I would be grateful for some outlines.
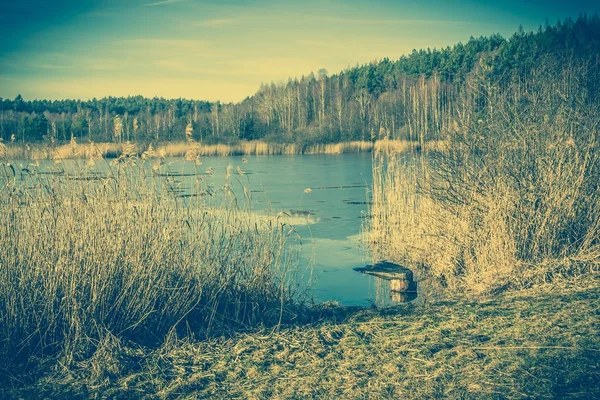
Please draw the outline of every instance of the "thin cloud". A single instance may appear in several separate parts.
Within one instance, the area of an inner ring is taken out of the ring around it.
[[[186,63],[182,61],[174,60],[156,60],[152,63],[158,67],[162,69],[166,69],[180,71],[189,71],[190,69]]]
[[[121,96],[140,95],[151,98],[155,96],[174,99],[179,98],[184,98],[208,100],[215,100],[219,99],[223,102],[240,101],[258,88],[260,82],[240,83],[232,82],[228,79],[196,79],[188,77],[152,79],[131,77],[126,80],[120,81],[112,77],[95,78],[85,77],[78,78],[68,77],[63,77],[50,81],[45,77],[37,77],[20,82],[0,74],[0,85],[6,98],[13,98],[20,93],[24,97],[30,99],[41,99],[45,98],[60,99],[89,99],[93,97],[99,98],[111,96]],[[154,76],[160,78],[160,74]]]
[[[319,15],[306,13],[301,13],[300,16],[310,20],[318,20],[356,25],[422,25],[460,25],[474,23],[470,21],[454,20],[428,19],[404,19],[400,18],[396,19],[369,19],[338,16]]]
[[[117,59],[113,59],[104,57],[93,57],[79,56],[67,54],[52,52],[41,54],[37,60],[18,60],[17,67],[22,68],[29,65],[33,68],[45,70],[65,70],[108,71],[120,69],[121,62]]]
[[[153,47],[174,48],[172,47],[181,48],[190,48],[207,46],[211,44],[211,42],[206,40],[184,39],[171,39],[149,38],[140,38],[136,39],[128,39],[119,41],[120,44],[129,45],[136,45]]]
[[[88,12],[83,13],[82,12],[81,17],[86,18],[110,18],[121,15],[123,11],[120,11],[112,9],[104,9],[102,10],[96,10]]]
[[[151,7],[155,6],[164,5],[168,4],[182,2],[187,1],[189,0],[163,0],[158,2],[148,3],[141,6],[144,7]]]
[[[61,70],[64,69],[71,69],[74,67],[66,65],[49,64],[43,63],[44,64],[38,64],[33,66],[36,67],[40,69]]]
[[[262,77],[263,80],[286,80],[292,76],[299,76],[307,73],[311,71],[316,71],[320,66],[320,62],[310,61],[301,57],[264,57],[262,58],[247,58],[228,60],[222,62],[223,68],[235,71],[239,75]]]
[[[193,22],[193,26],[202,27],[207,27],[216,28],[224,26],[233,24],[235,21],[234,19],[208,19],[206,20],[198,21],[194,23]]]
[[[85,69],[93,71],[113,71],[118,70],[120,69],[119,64],[120,63],[116,61],[112,63],[107,62],[101,63],[98,62],[89,64],[84,66]]]
[[[159,59],[152,62],[153,65],[163,71],[182,73],[210,75],[220,77],[228,77],[251,76],[262,75],[261,73],[250,69],[236,69],[228,68],[227,64],[221,66],[221,68],[214,68],[198,67],[201,63],[201,57],[199,58],[186,61],[167,59]]]

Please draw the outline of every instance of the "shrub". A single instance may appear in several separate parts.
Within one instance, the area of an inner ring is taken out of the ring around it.
[[[447,148],[405,160],[402,166],[395,156],[376,155],[374,174],[374,201],[371,240],[378,243],[375,250],[379,257],[392,257],[409,264],[418,265],[420,271],[442,286],[483,291],[513,286],[521,287],[596,270],[600,264],[600,149],[598,142],[599,96],[591,88],[600,75],[592,63],[550,59],[523,75],[514,76],[509,86],[496,84],[483,65],[470,79],[468,89],[463,95],[456,118],[445,130]]]
[[[298,300],[294,291],[296,256],[293,246],[286,246],[291,230],[274,218],[257,218],[235,206],[237,202],[229,183],[211,196],[198,173],[191,197],[181,197],[172,178],[153,177],[149,163],[159,161],[139,161],[135,155],[121,157],[110,166],[100,160],[74,170],[78,162],[55,164],[43,170],[31,165],[23,170],[5,162],[0,168],[0,308],[0,365],[7,368],[15,363],[49,355],[61,355],[63,364],[87,356],[108,336],[144,344],[160,342],[168,334],[185,328],[197,336],[262,324],[276,324],[287,318]]]

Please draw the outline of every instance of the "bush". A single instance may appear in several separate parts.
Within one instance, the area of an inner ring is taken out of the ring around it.
[[[373,241],[391,246],[389,254],[403,262],[419,266],[420,271],[442,286],[484,291],[512,286],[521,287],[597,270],[600,262],[600,146],[597,141],[600,116],[597,93],[589,89],[600,76],[593,63],[548,59],[525,75],[515,76],[508,86],[497,86],[483,63],[470,80],[455,120],[445,129],[448,149],[406,161],[402,167],[394,157],[378,156],[374,174]],[[383,258],[387,250],[380,245],[376,250]]]
[[[6,367],[47,355],[61,355],[63,364],[88,355],[108,336],[143,344],[160,343],[167,334],[185,328],[197,336],[263,324],[276,324],[287,318],[297,299],[293,290],[296,254],[292,247],[285,246],[291,230],[274,218],[260,218],[235,206],[236,200],[229,184],[211,196],[199,173],[195,180],[194,197],[181,197],[170,178],[153,177],[151,165],[132,156],[119,158],[112,167],[100,168],[85,166],[74,172],[73,165],[52,164],[49,174],[30,165],[25,171],[4,162],[0,168],[0,239],[0,366]]]

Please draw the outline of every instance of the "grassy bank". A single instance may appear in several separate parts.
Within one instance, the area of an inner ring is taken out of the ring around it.
[[[174,340],[155,350],[131,346],[119,341],[107,341],[90,360],[68,371],[58,371],[14,390],[4,385],[3,397],[143,398],[154,399],[195,398],[280,398],[285,399],[308,398],[483,398],[487,399],[554,398],[588,399],[600,397],[600,330],[598,326],[600,311],[600,279],[596,275],[562,286],[544,286],[477,300],[458,298],[399,306],[385,310],[343,309],[322,309],[312,314],[312,323],[284,328],[279,331],[261,330],[208,341]]]
[[[193,332],[194,337],[204,337],[259,325],[274,325],[293,319],[301,300],[294,284],[298,263],[296,247],[287,245],[294,236],[294,230],[276,217],[255,218],[244,209],[246,188],[240,188],[237,199],[232,188],[245,183],[229,176],[224,187],[209,189],[198,173],[191,197],[180,197],[173,178],[153,176],[151,163],[131,155],[114,161],[99,174],[88,163],[77,171],[62,172],[62,163],[38,172],[36,165],[16,170],[14,164],[3,162],[0,168],[0,379],[17,376],[46,363],[68,368],[98,352],[104,344],[119,341],[143,344],[162,343],[167,336]]]

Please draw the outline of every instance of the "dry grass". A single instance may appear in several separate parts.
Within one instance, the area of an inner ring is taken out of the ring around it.
[[[564,287],[548,286],[476,301],[461,298],[418,305],[406,305],[387,310],[323,309],[313,315],[314,323],[308,326],[293,326],[277,331],[261,330],[232,337],[205,341],[173,340],[157,350],[130,347],[113,339],[105,341],[93,357],[67,374],[49,375],[19,390],[0,392],[7,397],[46,397],[144,398],[151,399],[233,398],[264,399],[332,398],[491,399],[551,398],[588,399],[600,397],[600,339],[597,316],[600,311],[600,282],[596,276]]]
[[[348,142],[332,144],[317,144],[308,146],[304,151],[304,154],[338,154],[347,153],[368,152],[372,151],[374,145],[372,142],[362,141],[351,141],[353,142]]]
[[[183,156],[188,152],[190,148],[196,148],[199,154],[203,156],[220,155],[220,156],[237,155],[270,155],[319,154],[336,154],[366,152],[370,152],[374,149],[386,149],[397,152],[404,152],[415,146],[411,142],[392,140],[383,140],[378,142],[358,141],[346,142],[331,144],[314,144],[305,146],[301,146],[294,144],[285,144],[269,143],[261,141],[243,141],[236,145],[206,145],[194,142],[182,143],[169,143],[158,147],[158,152],[167,156]],[[431,146],[441,146],[438,142],[432,143]]]
[[[196,147],[200,155],[205,156],[220,155],[218,156],[241,155],[284,155],[307,154],[339,154],[349,152],[360,152],[371,151],[373,144],[370,142],[353,142],[333,144],[311,145],[304,147],[293,144],[285,144],[269,143],[261,141],[243,141],[236,145],[225,145],[221,144],[211,145],[206,145],[198,143],[169,143],[159,147],[159,151],[168,156],[182,156],[187,152],[190,147]]]
[[[586,79],[593,73],[583,67],[560,67],[531,71],[526,90],[520,84],[499,90],[474,77],[473,90],[486,90],[488,116],[482,117],[481,102],[464,101],[461,116],[446,133],[446,144],[433,151],[401,156],[381,151],[374,156],[373,221],[366,231],[376,259],[391,259],[416,267],[422,277],[430,277],[442,287],[482,292],[510,287],[520,288],[543,282],[566,279],[600,270],[600,172],[599,113],[595,102],[585,98]]]
[[[8,157],[8,149],[6,145],[1,141],[0,142],[0,159],[4,159]]]
[[[15,144],[5,145],[6,152],[4,158],[11,160],[19,159],[20,160],[25,160],[29,159],[38,160],[50,159],[55,160],[100,158],[104,157],[115,158],[123,154],[123,147],[132,145],[126,142],[122,143],[87,143],[83,144],[77,143],[74,139],[68,144],[55,146],[51,146],[43,144],[29,144],[21,145]],[[140,150],[139,145],[134,145],[138,154]]]
[[[64,162],[51,167],[58,175],[40,174],[34,164],[22,170],[9,163],[0,164],[0,371],[16,372],[33,368],[39,361],[50,359],[67,369],[78,360],[85,359],[106,342],[131,341],[135,343],[161,343],[166,335],[188,330],[198,337],[264,324],[275,324],[292,318],[298,299],[294,284],[297,259],[295,247],[286,245],[294,230],[275,217],[252,218],[248,212],[240,211],[236,204],[244,204],[244,198],[235,198],[229,181],[222,190],[208,191],[200,173],[196,178],[195,197],[183,199],[169,189],[177,186],[172,178],[153,177],[151,167],[124,148],[129,156],[122,156],[98,174],[88,165],[61,174]]]
[[[385,149],[396,152],[404,152],[416,146],[412,143],[406,141],[386,140],[373,142],[361,141],[344,142],[333,144],[315,144],[302,146],[292,143],[268,143],[260,140],[252,141],[242,141],[235,145],[217,144],[210,145],[190,140],[186,142],[168,142],[153,146],[153,152],[158,157],[184,157],[189,158],[192,153],[197,157],[202,156],[260,155],[334,154],[365,152],[370,152],[374,149]],[[124,148],[133,146],[132,154],[141,155],[146,151],[146,145],[139,143],[92,143],[80,144],[73,140],[71,143],[57,146],[51,146],[43,144],[6,144],[0,143],[0,159],[32,159],[36,160],[49,159],[58,160],[100,158],[116,158],[124,154]],[[431,142],[426,145],[426,149],[443,146],[443,142]]]

